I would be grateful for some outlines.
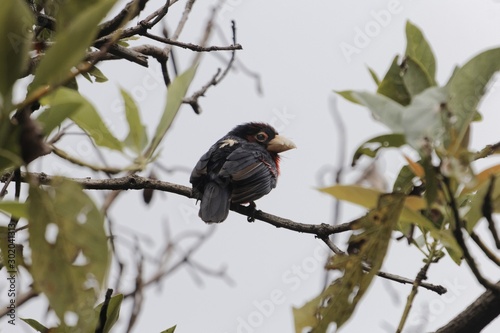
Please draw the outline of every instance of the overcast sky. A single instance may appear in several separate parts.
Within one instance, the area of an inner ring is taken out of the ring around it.
[[[373,91],[375,87],[367,71],[367,65],[383,76],[395,54],[404,53],[405,43],[404,27],[408,19],[421,28],[434,50],[437,62],[437,80],[442,84],[447,81],[453,68],[483,50],[500,46],[500,1],[301,1],[229,0],[216,21],[227,39],[213,38],[215,46],[230,43],[230,20],[236,20],[238,41],[243,47],[236,59],[261,76],[263,95],[257,93],[255,80],[239,70],[231,72],[219,86],[211,89],[201,101],[203,113],[197,116],[187,105],[182,108],[164,142],[160,162],[167,167],[183,166],[191,169],[209,146],[236,125],[249,121],[268,121],[297,144],[298,149],[283,153],[280,178],[276,189],[256,203],[259,209],[304,223],[320,223],[332,221],[332,199],[316,190],[318,186],[329,185],[330,177],[320,177],[318,172],[338,163],[339,157],[338,133],[329,109],[332,90],[356,89]],[[222,279],[202,276],[202,286],[194,280],[188,270],[182,269],[167,279],[160,289],[150,289],[135,332],[157,332],[177,324],[177,332],[244,333],[293,332],[292,306],[300,307],[319,292],[323,281],[324,245],[312,236],[275,228],[263,222],[248,223],[244,217],[232,211],[194,258],[204,265],[216,269],[227,266],[227,274],[235,282],[230,285]],[[156,64],[151,60],[151,69],[146,69],[124,62],[100,66],[111,82],[92,85],[81,80],[80,88],[104,114],[119,137],[125,134],[126,128],[119,104],[118,85],[135,95],[149,131],[153,131],[165,101],[165,90]],[[128,192],[120,197],[111,210],[119,234],[128,239],[135,233],[153,239],[155,244],[143,248],[151,254],[160,248],[166,222],[173,235],[188,230],[204,230],[208,228],[196,215],[198,207],[192,200],[174,195],[157,193],[150,208],[143,205],[140,192]],[[405,332],[423,332],[437,329],[470,304],[483,291],[464,264],[460,268],[447,259],[429,269],[428,282],[446,286],[449,291],[444,297],[422,289],[418,294]],[[410,288],[375,278],[370,290],[342,332],[395,332]],[[374,136],[388,132],[383,126],[373,122],[367,110],[338,98],[337,105],[346,129],[346,165],[359,144]],[[493,86],[481,107],[485,121],[474,125],[472,145],[477,148],[499,141],[498,135],[500,91]],[[421,266],[422,256],[417,250],[403,243],[392,242],[383,270],[414,279]],[[180,41],[197,43],[213,1],[198,1]],[[223,63],[212,54],[206,54],[192,87],[202,86]],[[393,152],[382,155],[379,169],[391,182],[403,162],[400,154]],[[64,173],[74,175],[76,168],[54,161],[40,165],[49,173]],[[60,147],[85,157],[89,149],[84,143],[75,139]],[[189,173],[183,172],[168,174],[158,172],[163,180],[189,185]],[[340,221],[346,222],[363,214],[363,210],[345,204]],[[485,263],[481,268],[492,281],[498,280],[498,270]],[[178,52],[181,68],[186,69],[192,59],[190,52]],[[37,307],[44,311],[39,301],[18,312],[25,318]],[[498,320],[485,329],[485,333],[500,332],[500,324]],[[162,1],[155,0],[148,3],[144,17]],[[359,172],[346,170],[346,182],[355,178]],[[181,0],[168,15],[172,17],[184,6]],[[338,246],[345,249],[345,237],[339,237]],[[128,271],[127,283],[133,283],[133,273]],[[167,24],[173,29],[175,20]]]

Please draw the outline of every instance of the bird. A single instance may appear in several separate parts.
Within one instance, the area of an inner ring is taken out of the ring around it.
[[[198,215],[206,223],[221,223],[227,218],[231,203],[243,204],[248,203],[255,209],[254,201],[269,193],[276,185],[280,171],[279,167],[280,153],[297,147],[291,140],[278,134],[276,130],[269,124],[258,122],[249,122],[237,126],[211,146],[209,150],[198,161],[191,174],[190,181],[192,188],[193,197],[201,201]]]

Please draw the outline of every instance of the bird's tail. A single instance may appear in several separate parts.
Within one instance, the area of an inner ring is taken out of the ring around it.
[[[199,212],[199,216],[205,223],[219,223],[223,221],[227,218],[229,212],[231,196],[231,191],[227,184],[222,184],[215,182],[210,182],[206,184],[201,201],[201,204]]]

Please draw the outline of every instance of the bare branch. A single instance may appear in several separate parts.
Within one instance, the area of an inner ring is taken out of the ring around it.
[[[207,47],[190,43],[179,42],[179,41],[173,39],[155,35],[144,31],[141,35],[160,42],[174,46],[177,46],[182,48],[191,50],[197,52],[201,52],[224,51],[229,51],[242,50],[242,46],[239,44],[235,44],[227,46],[207,46]]]
[[[146,4],[150,0],[132,0],[124,6],[124,8],[114,17],[108,21],[104,22],[99,26],[100,30],[98,36],[98,38],[105,36],[114,32],[115,31],[126,22],[130,20],[139,15],[140,12],[144,9]]]
[[[379,270],[376,274],[377,276],[393,281],[404,284],[415,284],[415,280],[410,279],[393,274],[384,272]],[[440,285],[436,285],[424,282],[421,281],[418,285],[424,288],[437,293],[441,295],[447,292],[446,288]],[[321,238],[330,249],[336,254],[345,254],[345,252],[339,249],[333,242],[331,238],[326,236]],[[370,266],[366,264],[363,265],[363,270],[367,272],[371,270]]]
[[[79,184],[85,189],[100,190],[142,190],[148,188],[172,193],[184,196],[190,198],[194,198],[191,188],[177,184],[148,178],[135,175],[130,175],[122,177],[110,179],[72,178],[66,178]],[[353,222],[349,222],[333,226],[325,223],[317,224],[307,224],[297,222],[261,211],[253,208],[236,204],[231,204],[231,210],[246,216],[254,218],[270,224],[278,228],[283,228],[297,232],[313,234],[319,237],[327,236],[331,234],[343,232],[351,230]],[[22,173],[21,178],[22,182],[28,182],[30,179],[38,182],[42,185],[50,185],[54,182],[54,177],[41,173]],[[7,173],[2,176],[0,181],[4,181],[11,175]]]

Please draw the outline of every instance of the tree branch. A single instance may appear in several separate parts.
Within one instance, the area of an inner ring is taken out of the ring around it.
[[[415,281],[410,279],[393,274],[381,271],[378,271],[376,274],[377,276],[393,281],[404,284],[415,284]],[[420,281],[419,286],[429,290],[437,293],[441,295],[447,292],[446,288],[440,285],[436,285]],[[330,237],[323,237],[321,238],[330,249],[336,254],[345,254],[345,252],[339,249],[333,242]],[[364,271],[369,272],[372,268],[366,264],[362,266]]]
[[[496,293],[491,290],[487,290],[462,312],[444,326],[438,329],[435,333],[478,333],[500,314],[500,294]],[[496,283],[497,288],[500,288],[500,281]]]
[[[130,175],[123,177],[108,179],[74,178],[65,178],[81,185],[84,189],[95,190],[135,190],[152,189],[181,195],[190,198],[194,198],[191,188],[182,185],[134,175]],[[333,226],[325,223],[317,224],[307,224],[297,222],[258,210],[256,211],[251,207],[244,206],[237,204],[231,204],[231,210],[243,215],[257,219],[270,224],[278,228],[282,228],[298,232],[317,235],[319,238],[333,234],[347,231],[352,229],[353,222],[349,222]],[[42,173],[28,173],[22,172],[20,181],[25,182],[35,181],[42,185],[51,185],[56,179],[62,177],[55,177]],[[1,176],[0,181],[5,182],[10,176],[9,172]]]
[[[146,4],[150,0],[133,0],[128,3],[125,6],[115,17],[103,23],[99,26],[100,30],[98,36],[98,38],[105,36],[112,33],[118,29],[126,20],[130,20],[139,15],[140,12],[144,9]]]

